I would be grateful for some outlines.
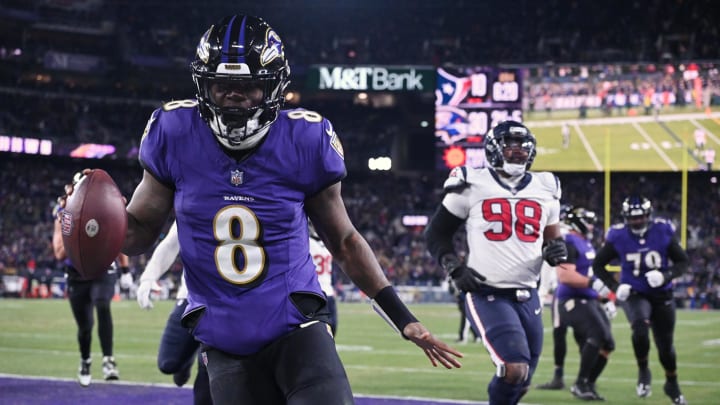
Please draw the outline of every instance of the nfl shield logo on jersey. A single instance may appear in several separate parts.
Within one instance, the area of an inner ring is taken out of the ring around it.
[[[237,186],[241,185],[243,182],[243,178],[244,172],[237,170],[232,170],[230,180],[232,185]]]

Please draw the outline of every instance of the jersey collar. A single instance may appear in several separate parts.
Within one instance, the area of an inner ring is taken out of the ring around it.
[[[493,177],[498,184],[509,191],[513,194],[515,194],[526,187],[530,182],[532,178],[531,173],[527,172],[524,175],[522,179],[518,182],[517,186],[513,187],[509,185],[498,175],[496,171],[491,169],[490,172]]]

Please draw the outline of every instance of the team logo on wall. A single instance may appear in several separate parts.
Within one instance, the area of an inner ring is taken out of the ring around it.
[[[237,186],[241,185],[243,183],[244,177],[244,172],[243,172],[239,170],[232,170],[231,173],[230,181],[232,185]]]

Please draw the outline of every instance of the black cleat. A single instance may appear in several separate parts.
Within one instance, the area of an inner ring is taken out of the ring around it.
[[[537,389],[546,390],[561,390],[565,388],[565,385],[562,379],[558,377],[554,377],[551,381],[546,383],[537,385],[536,387]]]
[[[648,368],[639,370],[638,382],[636,388],[637,397],[644,398],[650,397],[652,393],[651,388],[651,383],[652,377],[650,369]]]
[[[598,400],[603,401],[604,399],[597,394],[588,382],[576,382],[570,389],[571,393],[576,397],[580,399],[589,401],[594,400]]]
[[[605,401],[605,398],[600,395],[599,394],[596,390],[596,387],[594,382],[588,384],[590,389],[596,397],[595,400],[604,401]]]
[[[687,402],[681,392],[678,385],[677,381],[672,382],[670,381],[666,381],[663,388],[666,395],[671,398],[673,404],[678,405],[687,405]]]

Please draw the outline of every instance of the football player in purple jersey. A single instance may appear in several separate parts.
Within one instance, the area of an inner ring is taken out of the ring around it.
[[[145,252],[158,236],[171,210],[175,209],[181,258],[185,268],[188,302],[182,322],[202,344],[202,355],[208,371],[214,404],[352,404],[352,392],[326,321],[326,304],[309,251],[308,217],[344,273],[381,308],[402,336],[419,346],[434,366],[461,367],[458,358],[463,355],[435,337],[408,311],[388,281],[368,244],[350,221],[341,196],[341,181],[346,175],[342,145],[331,123],[316,112],[303,109],[281,110],[290,71],[281,37],[263,19],[246,15],[229,15],[210,27],[200,39],[191,68],[197,98],[170,102],[152,113],[142,138],[139,157],[145,172],[127,207],[128,231],[123,251],[131,256]]]
[[[529,388],[543,345],[542,305],[537,289],[543,259],[553,267],[567,259],[567,249],[561,233],[559,221],[561,190],[559,179],[550,172],[529,172],[536,153],[536,138],[527,127],[516,121],[505,121],[494,127],[485,137],[484,145],[489,168],[455,167],[444,185],[446,193],[425,231],[429,250],[453,281],[457,288],[465,293],[467,313],[473,328],[478,331],[497,369],[487,388],[490,404],[517,404]],[[467,262],[460,259],[453,245],[453,236],[462,224],[466,228],[468,249]]]
[[[544,390],[561,390],[565,389],[564,378],[564,365],[567,352],[567,342],[566,340],[568,328],[560,322],[559,315],[556,310],[558,304],[557,289],[557,272],[555,267],[551,267],[548,263],[543,263],[543,267],[541,271],[541,279],[539,289],[541,292],[545,287],[545,291],[553,290],[553,294],[551,305],[551,320],[553,328],[553,349],[554,369],[553,378],[548,382],[537,385],[536,388]],[[575,208],[568,204],[561,204],[560,218],[561,222],[561,232],[566,235],[569,230],[569,226],[566,222],[567,214]],[[576,343],[580,344],[582,337],[573,332]]]
[[[651,373],[648,367],[648,359],[650,344],[649,332],[652,330],[660,361],[665,371],[666,377],[664,392],[676,404],[687,403],[678,385],[676,352],[673,344],[676,314],[675,303],[673,297],[672,280],[686,272],[689,264],[688,255],[679,243],[672,224],[662,219],[651,219],[652,205],[650,200],[642,196],[630,196],[623,201],[622,208],[624,223],[615,225],[608,231],[604,245],[599,249],[592,266],[594,274],[615,291],[617,300],[624,303],[623,308],[632,330],[632,343],[639,370],[636,392],[639,397],[651,396]],[[619,283],[605,268],[614,259],[619,259],[621,267]]]
[[[568,250],[568,258],[556,267],[558,286],[555,292],[556,298],[553,302],[554,320],[564,327],[572,327],[576,341],[580,350],[580,365],[576,380],[570,391],[578,398],[586,400],[604,400],[596,391],[595,382],[607,364],[609,354],[614,350],[615,345],[611,332],[610,320],[600,300],[608,297],[610,290],[601,280],[593,276],[589,271],[595,255],[595,250],[591,243],[596,217],[595,213],[582,207],[576,207],[566,214],[565,221],[569,226],[569,230],[565,236],[565,240]]]

